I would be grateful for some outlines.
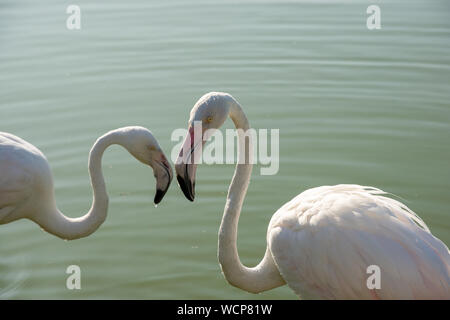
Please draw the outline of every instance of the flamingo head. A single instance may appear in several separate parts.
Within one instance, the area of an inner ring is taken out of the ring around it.
[[[199,162],[204,144],[211,136],[214,131],[221,127],[228,117],[230,112],[231,98],[229,94],[217,92],[211,92],[201,97],[196,103],[191,111],[188,123],[188,131],[175,165],[175,169],[177,174],[177,180],[181,189],[188,200],[194,201],[195,195],[195,178],[197,165]]]
[[[152,167],[154,175],[156,179],[156,193],[154,199],[154,203],[157,204],[162,200],[170,185],[173,176],[172,169],[165,155],[154,136],[152,134],[148,129],[141,127],[134,126],[134,127],[121,128],[122,141],[122,145],[138,160],[146,165]]]

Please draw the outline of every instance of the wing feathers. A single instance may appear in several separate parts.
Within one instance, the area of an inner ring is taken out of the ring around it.
[[[279,209],[274,215],[269,226],[268,234],[269,248],[282,275],[291,288],[301,296],[334,299],[450,299],[450,255],[447,247],[430,233],[428,227],[415,213],[398,201],[384,196],[387,194],[378,189],[353,185],[340,185],[332,187],[323,187],[307,190]],[[371,265],[379,266],[381,273],[381,289],[370,289],[366,286],[369,275],[366,268]]]

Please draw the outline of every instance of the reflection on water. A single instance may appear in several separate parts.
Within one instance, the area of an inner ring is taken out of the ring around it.
[[[16,297],[25,286],[25,282],[29,276],[27,269],[26,262],[26,257],[22,255],[12,255],[8,256],[2,257],[0,264],[0,299],[11,299]]]
[[[197,99],[208,91],[228,91],[240,101],[254,128],[280,129],[280,170],[276,176],[260,176],[255,168],[239,225],[239,253],[244,265],[253,266],[259,262],[265,252],[265,232],[271,215],[283,204],[305,189],[322,185],[349,183],[375,186],[401,197],[409,207],[420,215],[435,235],[450,245],[449,191],[450,187],[450,93],[448,86],[450,63],[450,26],[447,1],[380,1],[382,30],[370,31],[366,28],[366,4],[358,1],[159,1],[135,0],[132,4],[117,0],[107,2],[82,0],[76,2],[82,9],[82,30],[69,32],[65,27],[66,5],[57,0],[27,1],[5,0],[0,7],[0,130],[16,134],[36,145],[46,154],[54,173],[57,204],[61,210],[71,217],[83,215],[90,206],[92,198],[87,170],[88,151],[97,137],[114,128],[129,125],[143,125],[152,131],[168,155],[176,143],[169,140],[173,129],[186,127],[189,111]],[[198,166],[195,204],[187,202],[174,181],[161,205],[153,206],[154,184],[152,171],[134,160],[120,147],[114,146],[105,153],[103,169],[110,197],[110,210],[107,220],[96,233],[86,239],[65,242],[43,232],[30,221],[22,221],[0,226],[0,298],[51,298],[198,299],[296,299],[286,286],[255,296],[230,286],[223,278],[217,260],[217,233],[233,168],[229,165]],[[80,265],[82,273],[82,291],[66,290],[66,267],[73,264]]]

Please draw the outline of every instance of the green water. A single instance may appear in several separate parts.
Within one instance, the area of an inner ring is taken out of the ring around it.
[[[0,130],[13,133],[36,145],[46,154],[54,173],[57,204],[71,218],[85,213],[91,205],[91,193],[87,170],[87,153],[97,137],[111,129],[127,125],[141,125],[151,129],[168,155],[176,142],[169,141],[172,129],[185,127],[190,109],[199,97],[208,91],[226,91],[239,99],[254,128],[280,128],[280,172],[273,176],[261,176],[255,168],[239,226],[239,251],[242,261],[249,266],[257,264],[264,254],[266,227],[274,211],[300,192],[311,187],[341,183],[353,183],[375,186],[398,195],[423,218],[435,235],[450,246],[450,4],[446,1],[153,1],[144,0],[124,1],[75,0],[82,10],[82,30],[68,31],[65,26],[67,2],[55,0],[35,1],[3,0],[0,4]],[[45,233],[29,221],[24,220],[0,226],[0,299],[63,298],[192,299],[296,299],[287,286],[253,296],[230,286],[221,275],[216,256],[217,233],[233,166],[201,166],[197,172],[196,203],[187,202],[175,182],[158,208],[153,207],[154,182],[152,171],[138,163],[119,147],[112,147],[105,154],[103,167],[110,196],[110,210],[107,220],[96,233],[85,239],[66,242]],[[82,290],[66,290],[66,267],[73,264],[80,265],[82,272]],[[366,27],[366,7],[377,3],[381,9],[382,30],[369,31]]]

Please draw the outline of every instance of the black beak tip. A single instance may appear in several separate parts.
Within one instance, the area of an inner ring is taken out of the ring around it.
[[[177,175],[177,180],[180,187],[182,191],[185,196],[189,201],[193,202],[195,198],[195,195],[193,194],[193,190],[189,187],[184,179],[179,175]]]
[[[154,204],[156,205],[160,203],[164,196],[167,190],[166,191],[160,190],[162,189],[157,189],[154,199]]]

